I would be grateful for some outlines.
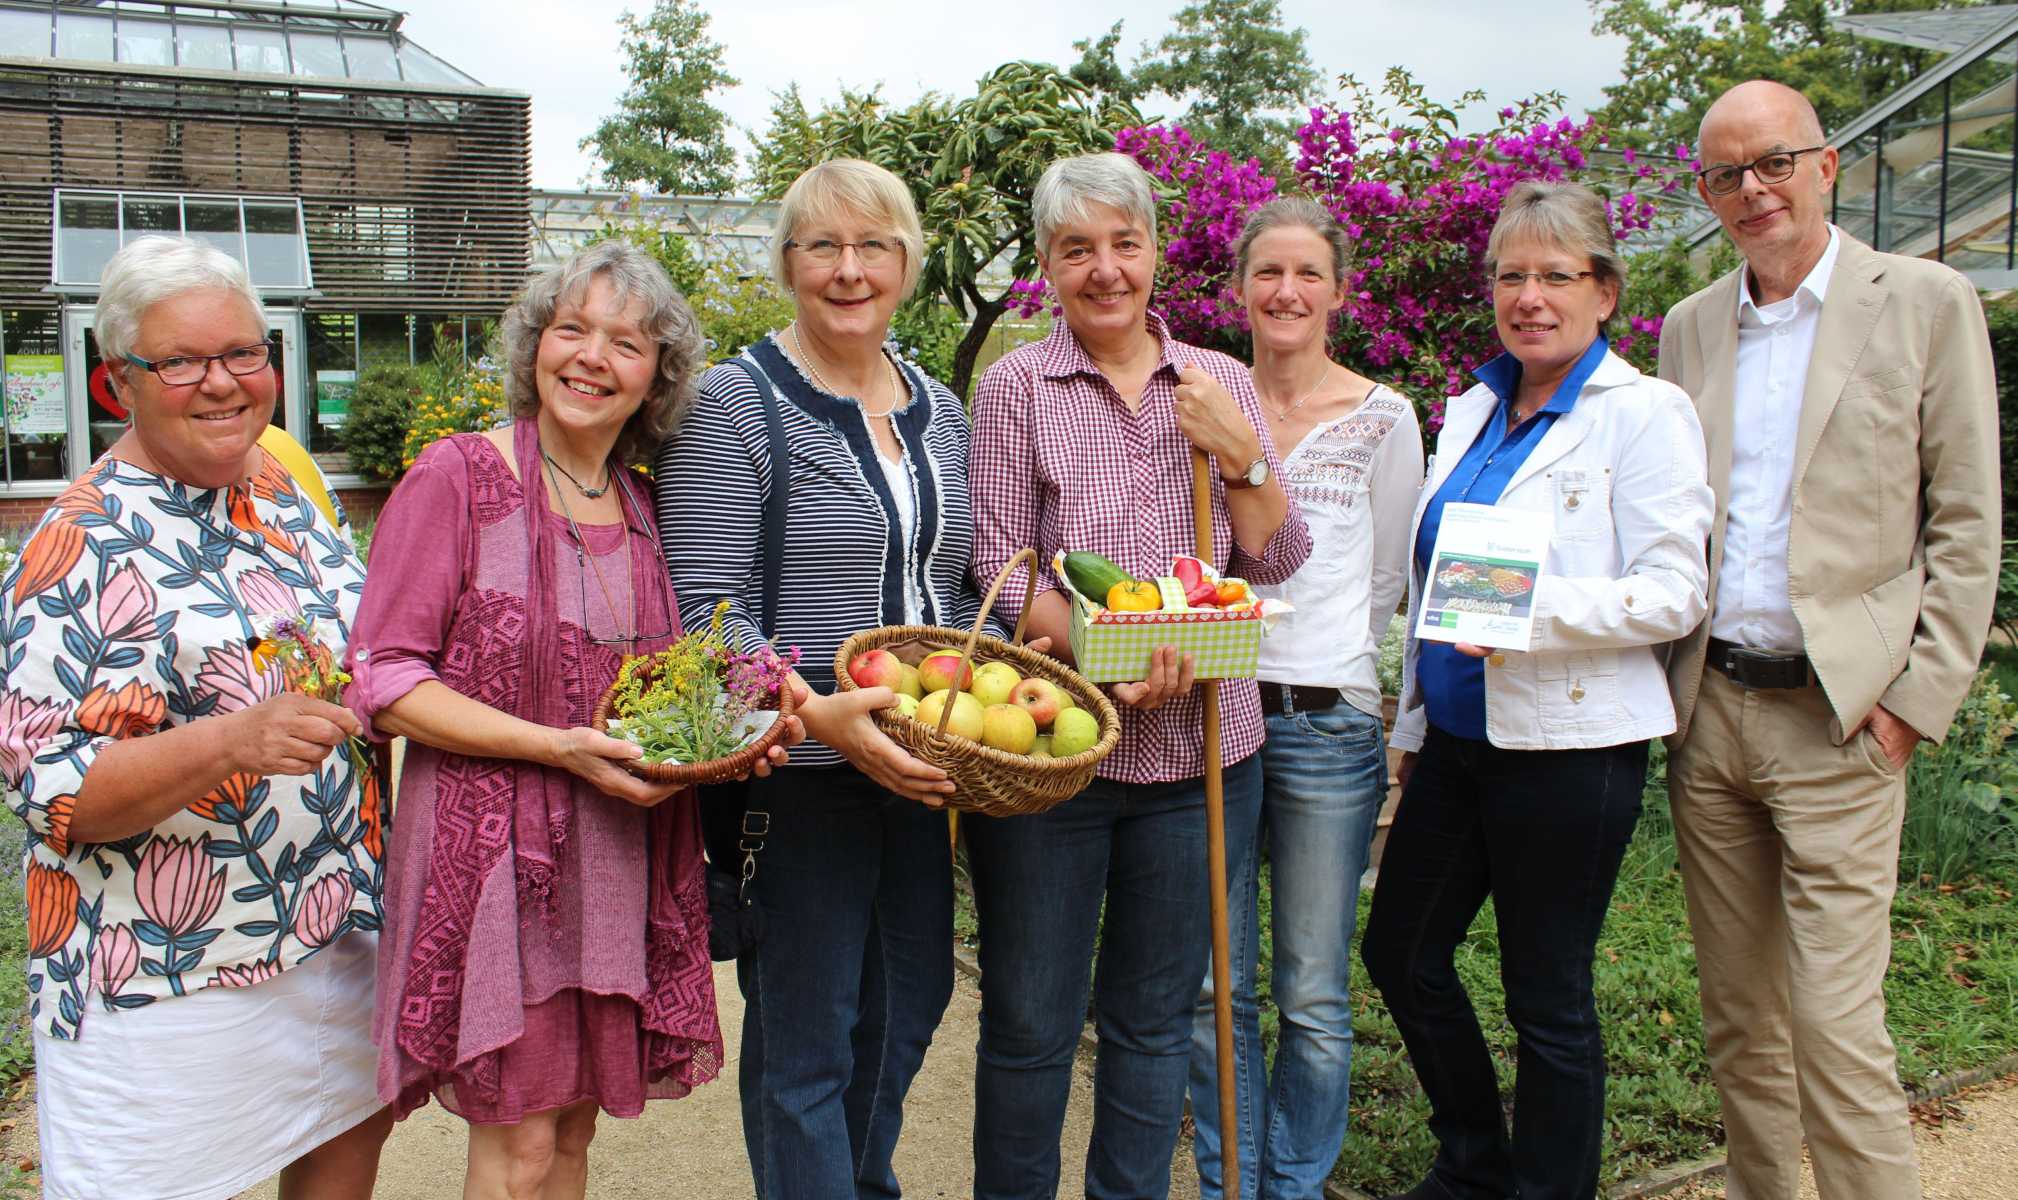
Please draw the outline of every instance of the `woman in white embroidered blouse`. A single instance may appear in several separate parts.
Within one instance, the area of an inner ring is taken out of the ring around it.
[[[1253,334],[1254,380],[1280,460],[1284,487],[1312,530],[1312,555],[1286,583],[1255,589],[1297,607],[1262,646],[1259,668],[1266,729],[1263,802],[1257,829],[1227,831],[1239,867],[1230,874],[1236,1036],[1240,1044],[1240,1177],[1245,1195],[1318,1196],[1343,1143],[1352,1048],[1350,958],[1358,889],[1388,779],[1376,666],[1378,644],[1405,591],[1409,527],[1423,468],[1422,442],[1413,406],[1406,398],[1330,360],[1326,343],[1334,316],[1346,302],[1347,237],[1329,212],[1308,200],[1283,198],[1255,210],[1236,244],[1239,287]],[[1207,991],[1195,1025],[1191,1087],[1202,1194],[1216,1198],[1221,1177],[1213,1017]],[[1259,936],[1258,871],[1264,830],[1270,847],[1274,925],[1274,993],[1282,1028],[1273,1079],[1269,1080],[1260,1036],[1255,981]]]

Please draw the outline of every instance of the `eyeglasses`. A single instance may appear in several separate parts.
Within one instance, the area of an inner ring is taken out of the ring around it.
[[[902,245],[893,246],[883,241],[873,239],[850,243],[822,239],[807,243],[788,241],[783,244],[787,250],[799,250],[809,262],[822,266],[829,266],[838,262],[844,249],[853,248],[860,263],[865,267],[872,267],[884,262],[891,254],[901,252]]]
[[[1509,271],[1498,274],[1493,281],[1498,288],[1513,290],[1523,287],[1527,278],[1536,278],[1549,288],[1560,288],[1565,287],[1581,279],[1593,276],[1593,271],[1586,270],[1574,272],[1551,271],[1543,272],[1521,272]]]
[[[206,376],[212,361],[221,361],[228,373],[234,376],[245,376],[255,374],[269,365],[272,346],[270,340],[216,354],[175,356],[149,361],[129,353],[123,356],[132,365],[156,373],[166,385],[185,385],[199,382]]]
[[[1799,155],[1820,151],[1827,147],[1819,146],[1800,150],[1771,152],[1748,164],[1727,164],[1704,169],[1696,172],[1712,195],[1726,195],[1737,191],[1742,185],[1745,173],[1749,170],[1764,184],[1775,184],[1787,180],[1794,173]]]

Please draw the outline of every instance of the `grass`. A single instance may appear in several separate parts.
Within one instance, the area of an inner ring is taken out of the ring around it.
[[[1973,694],[1945,748],[1924,747],[1915,761],[1906,840],[1908,875],[1893,905],[1894,952],[1885,985],[1890,1030],[1898,1048],[1900,1080],[1909,1087],[1995,1060],[2018,1047],[2018,851],[2011,797],[2002,792],[2003,734],[2009,730],[2011,705],[1997,697],[1995,668]],[[1643,816],[1629,850],[1599,944],[1594,975],[1609,1064],[1604,1175],[1607,1185],[1667,1164],[1714,1154],[1721,1142],[1721,1111],[1704,1053],[1694,956],[1666,796],[1664,759],[1655,753]],[[1387,1195],[1411,1188],[1427,1171],[1437,1148],[1427,1126],[1429,1112],[1394,1024],[1354,953],[1355,1047],[1349,1132],[1333,1178],[1372,1195]],[[1485,905],[1458,954],[1458,965],[1495,1057],[1505,1102],[1511,1104],[1517,1039],[1506,1019],[1492,906]],[[1272,1060],[1278,1021],[1271,1002],[1268,873],[1265,865],[1261,893],[1264,932],[1258,974],[1263,1038]],[[976,933],[970,891],[961,872],[955,930],[970,946]],[[1942,852],[1941,841],[1965,835],[1970,847]],[[1372,894],[1361,894],[1358,928],[1364,930]],[[1985,775],[1999,804],[1985,810]],[[1947,863],[1948,876],[1911,868]]]

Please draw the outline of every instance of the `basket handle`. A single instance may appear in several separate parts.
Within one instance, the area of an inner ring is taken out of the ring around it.
[[[961,682],[973,669],[972,656],[978,644],[978,638],[999,594],[1012,572],[1027,561],[1029,567],[1026,596],[1010,643],[1021,648],[1030,609],[1035,597],[1039,558],[1036,549],[1026,548],[1015,554],[998,575],[989,589],[969,635],[962,657],[963,671],[955,675],[951,691],[955,697],[965,690]],[[936,737],[945,738],[954,704],[950,696],[943,708],[936,732]]]

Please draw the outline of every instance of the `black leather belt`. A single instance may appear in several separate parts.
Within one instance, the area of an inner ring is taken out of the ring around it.
[[[1724,674],[1740,687],[1750,689],[1797,689],[1818,684],[1809,656],[1803,654],[1760,650],[1742,646],[1712,637],[1708,639],[1708,665]]]
[[[1342,699],[1340,691],[1336,688],[1289,685],[1260,681],[1259,686],[1263,713],[1281,713],[1287,711],[1320,711],[1335,707]]]

